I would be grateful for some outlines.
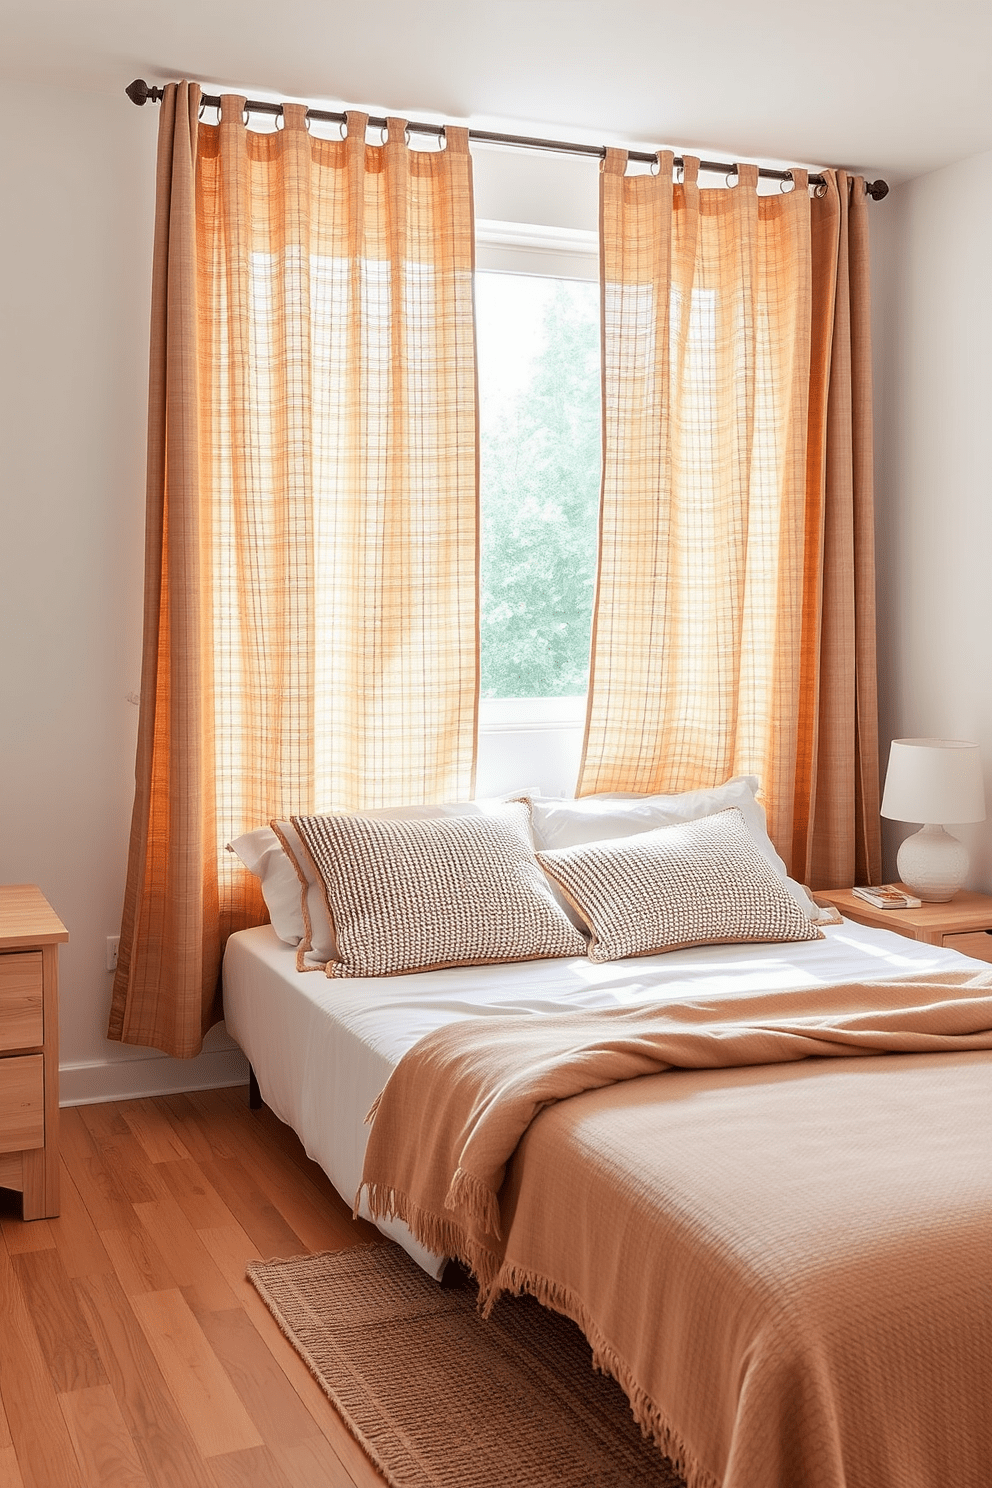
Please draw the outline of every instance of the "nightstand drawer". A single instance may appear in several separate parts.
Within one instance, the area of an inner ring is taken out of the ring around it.
[[[40,951],[0,954],[0,1051],[39,1047],[44,1043],[42,956]]]
[[[956,950],[971,957],[992,963],[992,933],[983,931],[949,934],[944,935],[942,941],[943,946]]]
[[[45,1143],[44,1122],[44,1055],[37,1054],[0,1059],[0,1153],[24,1151],[43,1147]]]

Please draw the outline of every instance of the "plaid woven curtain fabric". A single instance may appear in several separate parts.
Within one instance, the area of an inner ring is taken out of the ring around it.
[[[223,846],[241,832],[292,814],[469,798],[474,786],[478,684],[478,499],[471,164],[466,130],[449,129],[441,151],[409,150],[403,120],[390,119],[385,144],[366,145],[366,116],[350,113],[343,141],[311,137],[302,106],[286,105],[282,129],[267,135],[245,128],[242,98],[225,96],[218,126],[198,121],[200,89],[186,83],[167,87],[160,123],[150,382],[145,632],[135,803],[110,1037],[188,1057],[220,1012],[216,997],[221,949],[230,931],[265,919],[257,884]]]
[[[716,785],[732,775],[754,773],[761,779],[770,835],[796,877],[822,885],[875,880],[879,864],[866,213],[863,187],[831,172],[825,199],[810,199],[804,171],[790,193],[758,197],[756,167],[743,166],[732,190],[699,190],[697,160],[686,158],[682,182],[672,185],[672,153],[660,153],[658,174],[628,177],[625,152],[608,151],[601,177],[604,451],[599,564],[585,748],[577,792],[672,792]]]

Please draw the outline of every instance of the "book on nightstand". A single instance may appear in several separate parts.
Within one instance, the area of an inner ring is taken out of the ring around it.
[[[904,909],[921,907],[922,901],[918,898],[907,893],[895,885],[853,887],[852,891],[854,895],[875,907],[886,909]]]

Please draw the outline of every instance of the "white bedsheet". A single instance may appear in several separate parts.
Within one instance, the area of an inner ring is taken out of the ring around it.
[[[736,993],[750,989],[783,988],[912,973],[924,975],[960,964],[959,953],[846,921],[826,928],[824,941],[705,947],[597,965],[582,957],[451,969],[389,978],[333,980],[318,972],[297,973],[295,949],[280,941],[269,925],[236,933],[228,942],[223,972],[226,1027],[251,1062],[266,1104],[297,1132],[309,1156],[319,1163],[343,1198],[351,1205],[359,1186],[368,1132],[363,1120],[397,1061],[420,1037],[459,1018],[611,1006],[664,998],[683,999],[696,991]],[[445,1263],[419,1246],[399,1221],[379,1225],[434,1277]]]

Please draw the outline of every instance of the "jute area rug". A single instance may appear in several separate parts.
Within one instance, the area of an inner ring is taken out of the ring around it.
[[[617,1382],[592,1372],[590,1347],[576,1326],[526,1297],[500,1300],[488,1322],[476,1313],[474,1288],[443,1288],[424,1274],[397,1246],[375,1244],[329,1253],[249,1265],[248,1276],[363,1448],[393,1488],[684,1488],[683,1480],[652,1444],[643,1439]]]

